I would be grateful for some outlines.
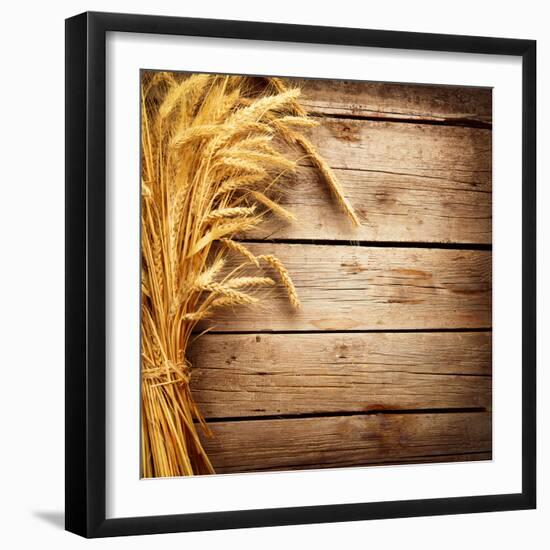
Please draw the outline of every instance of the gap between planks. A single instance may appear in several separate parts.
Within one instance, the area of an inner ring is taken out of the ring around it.
[[[288,85],[300,87],[302,92],[300,101],[311,113],[340,116],[369,116],[383,120],[402,119],[414,122],[427,122],[449,124],[457,123],[492,125],[492,92],[491,88],[450,86],[423,84],[409,84],[344,80],[334,80],[287,78]]]
[[[410,248],[452,250],[477,250],[492,251],[492,243],[457,242],[444,242],[386,241],[376,241],[344,239],[340,238],[335,239],[295,238],[282,238],[272,237],[258,238],[240,237],[235,239],[244,244],[299,244],[317,246],[327,245],[334,246],[378,247],[391,248]]]
[[[403,334],[455,333],[492,332],[492,327],[478,327],[470,328],[466,327],[450,328],[434,328],[412,329],[366,329],[362,330],[350,329],[346,330],[330,329],[325,330],[321,329],[307,330],[298,332],[294,330],[271,330],[267,331],[245,330],[222,330],[205,333],[212,337],[228,335],[285,335],[308,334]],[[196,333],[198,337],[201,333]]]
[[[386,116],[380,116],[366,111],[361,114],[345,113],[324,113],[311,111],[310,115],[315,118],[323,119],[324,118],[329,118],[345,120],[360,120],[378,122],[382,121],[395,123],[429,125],[441,126],[474,128],[492,130],[492,123],[468,118],[449,118],[440,120],[427,118],[409,118],[403,117],[398,114],[390,117]]]
[[[229,422],[238,422],[280,420],[302,419],[325,418],[339,418],[378,415],[407,415],[430,414],[448,414],[471,413],[486,413],[490,410],[485,407],[458,407],[456,408],[430,408],[383,410],[374,409],[357,412],[353,411],[345,411],[318,413],[286,414],[258,416],[228,417],[206,417],[205,420],[210,424]],[[476,375],[481,376],[490,377],[490,375]],[[199,420],[194,422],[199,424]]]

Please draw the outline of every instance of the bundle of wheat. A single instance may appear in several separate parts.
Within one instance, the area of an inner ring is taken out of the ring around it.
[[[199,74],[185,75],[160,72],[143,74],[142,83],[142,302],[141,311],[142,351],[142,477],[160,477],[214,473],[213,468],[202,446],[198,431],[200,427],[208,434],[208,427],[194,401],[189,386],[191,367],[185,353],[198,322],[210,318],[220,307],[257,304],[262,290],[277,283],[263,271],[265,267],[277,275],[294,307],[299,308],[299,299],[291,278],[283,264],[273,255],[254,256],[235,236],[257,225],[268,212],[290,221],[295,217],[274,200],[273,190],[280,184],[282,174],[295,170],[295,163],[284,154],[284,144],[297,145],[319,170],[344,211],[354,224],[358,221],[329,167],[299,129],[315,125],[298,103],[299,90],[287,87],[280,79]],[[235,267],[228,268],[228,256],[240,258]]]

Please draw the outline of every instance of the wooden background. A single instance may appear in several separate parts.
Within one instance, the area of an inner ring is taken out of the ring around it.
[[[491,459],[491,154],[492,120],[491,90],[484,89],[304,80],[302,102],[322,123],[310,133],[313,142],[333,168],[363,224],[354,231],[313,169],[303,161],[283,202],[300,220],[292,225],[274,219],[242,238],[255,254],[275,254],[285,263],[295,283],[303,306],[300,312],[293,313],[282,290],[276,289],[264,309],[244,308],[219,312],[214,330],[195,341],[190,351],[195,370],[191,381],[195,397],[215,435],[203,440],[217,473],[423,462]]]

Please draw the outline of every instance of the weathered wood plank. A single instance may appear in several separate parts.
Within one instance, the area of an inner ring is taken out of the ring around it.
[[[492,123],[492,90],[488,88],[463,87],[434,85],[381,83],[336,80],[288,79],[289,86],[300,86],[302,90],[300,101],[311,113],[346,115],[393,119],[404,119],[471,124],[480,123]]]
[[[356,228],[351,225],[331,196],[329,190],[316,171],[310,167],[300,166],[297,171],[289,180],[286,192],[280,196],[279,202],[296,215],[297,222],[290,223],[272,215],[243,237],[252,238],[318,239],[335,240],[464,243],[475,243],[490,244],[492,240],[492,195],[488,193],[448,187],[439,184],[444,180],[435,180],[423,177],[388,173],[338,169],[333,170],[361,221],[361,226]]]
[[[393,175],[411,176],[430,180],[433,188],[462,189],[490,192],[492,175],[492,132],[487,129],[346,119],[323,118],[318,126],[309,130],[311,140],[332,168],[378,172]],[[300,157],[300,150],[295,154]]]
[[[204,439],[206,450],[217,472],[224,473],[272,469],[282,470],[296,468],[356,466],[387,460],[394,462],[411,462],[416,457],[433,457],[433,461],[437,461],[438,457],[460,453],[490,452],[491,448],[491,413],[453,413],[449,414],[383,414],[330,417],[244,421],[211,423],[213,437]]]
[[[252,238],[264,238],[271,235],[281,238],[387,241],[486,243],[491,243],[492,203],[491,191],[492,171],[492,145],[491,130],[485,129],[344,119],[322,118],[319,126],[310,130],[312,142],[334,170],[348,198],[356,210],[363,224],[358,228],[353,228],[332,199],[325,184],[311,167],[301,166],[285,185],[287,192],[279,199],[297,216],[298,222],[292,224],[272,218],[247,235]],[[288,153],[300,158],[301,150]]]
[[[356,412],[384,410],[491,407],[491,332],[478,333],[382,333],[206,335],[196,340],[190,348],[190,360],[195,368],[191,382],[194,398],[205,417],[209,418],[337,412]]]
[[[464,328],[487,328],[491,326],[491,253],[487,251],[475,251],[440,249],[368,247],[261,243],[247,243],[248,248],[256,255],[274,254],[285,264],[296,286],[302,305],[298,312],[292,309],[280,284],[272,292],[259,306],[217,310],[213,330],[254,332],[286,330],[301,331],[322,330],[419,329]],[[277,279],[277,274],[266,268],[265,272]],[[242,258],[236,257],[234,261],[240,263]]]

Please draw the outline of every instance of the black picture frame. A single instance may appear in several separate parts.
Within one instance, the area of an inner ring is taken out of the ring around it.
[[[106,13],[84,13],[66,20],[66,451],[66,530],[87,537],[99,537],[314,523],[527,509],[536,507],[536,164],[536,41],[526,40],[249,22]],[[105,356],[106,346],[106,292],[105,93],[105,41],[107,31],[161,34],[406,49],[519,56],[522,60],[523,76],[522,167],[522,339],[522,489],[521,493],[370,503],[315,506],[105,519],[106,396]]]

